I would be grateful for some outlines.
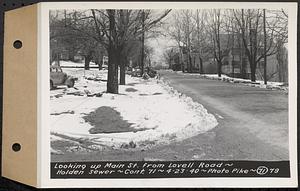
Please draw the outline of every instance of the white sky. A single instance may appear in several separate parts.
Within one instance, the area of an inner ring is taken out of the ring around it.
[[[167,35],[159,35],[158,37],[149,39],[146,40],[146,44],[151,47],[152,47],[154,51],[153,52],[151,59],[152,59],[152,63],[156,62],[158,64],[162,64],[165,62],[164,59],[163,55],[166,49],[171,48],[169,47],[174,47],[176,46],[176,42]],[[173,10],[164,18],[163,22],[167,24],[173,21],[172,20],[174,10]],[[163,31],[164,31],[163,27],[159,29]]]
[[[152,63],[154,62],[159,63],[163,63],[164,61],[163,55],[166,49],[171,47],[174,46],[175,46],[175,42],[171,39],[167,37],[161,36],[160,37],[153,39],[148,39],[146,43],[151,47],[152,47],[154,51],[152,57],[151,56],[152,62]]]

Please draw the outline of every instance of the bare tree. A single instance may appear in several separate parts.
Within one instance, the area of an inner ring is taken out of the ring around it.
[[[76,11],[69,13],[62,11],[58,10],[60,11],[51,12],[50,17],[50,47],[51,45],[50,54],[50,63],[52,63],[54,57],[57,59],[63,50],[67,50],[69,54],[69,60],[74,61],[74,56],[78,53],[85,57],[85,69],[89,69],[89,63],[96,54],[97,56],[97,51],[102,48],[100,44],[85,33],[82,33],[77,30],[73,30],[73,27],[69,27],[74,23],[78,23],[77,17],[80,13]],[[79,23],[83,26],[87,26],[86,23]],[[61,14],[63,16],[61,19]]]
[[[173,63],[172,61],[174,58],[176,54],[176,50],[175,52],[174,48],[169,48],[165,50],[163,55],[165,62],[169,65],[169,69],[173,69],[174,66],[172,65],[176,63]]]
[[[193,16],[193,11],[191,10],[178,10],[173,14],[174,22],[171,27],[167,28],[168,33],[171,37],[173,39],[177,42],[178,47],[180,56],[180,62],[182,65],[182,70],[184,73],[185,69],[184,63],[186,63],[186,68],[188,73],[192,71],[192,62],[191,58],[192,44],[192,34],[194,30],[195,25],[194,24]],[[185,61],[183,55],[185,54],[186,55],[186,59]]]
[[[118,82],[118,67],[120,67],[120,84],[125,84],[126,55],[133,41],[135,41],[147,31],[148,31],[159,25],[161,21],[171,10],[165,10],[160,14],[152,15],[152,11],[148,10],[103,10],[94,9],[90,10],[84,10],[77,13],[75,18],[73,11],[73,16],[70,22],[66,22],[65,24],[71,31],[75,31],[79,34],[88,38],[95,42],[89,44],[99,44],[107,50],[109,60],[107,93],[118,93]],[[145,14],[144,24],[140,23],[141,15]],[[89,58],[90,58],[92,54],[88,54]],[[92,53],[99,52],[97,51],[92,51]]]
[[[192,68],[191,47],[192,43],[191,41],[191,37],[193,30],[194,27],[192,19],[192,14],[193,14],[191,10],[182,10],[182,15],[183,23],[182,23],[184,35],[184,42],[186,50],[187,60],[187,70],[188,72],[192,72]]]
[[[249,9],[245,10],[243,9],[241,10],[232,10],[236,22],[240,30],[243,43],[242,43],[247,57],[250,65],[251,75],[251,81],[256,81],[256,74],[257,64],[265,57],[270,56],[276,54],[278,50],[276,47],[276,42],[279,42],[281,40],[285,40],[286,36],[282,34],[287,34],[286,32],[278,31],[279,20],[271,18],[266,17],[266,37],[264,37],[263,32],[264,27],[263,26],[263,11],[259,9]],[[266,40],[266,45],[265,52],[263,49],[264,40]]]
[[[272,19],[275,24],[271,24],[271,25],[267,23],[270,28],[269,30],[274,30],[277,37],[276,38],[276,48],[277,50],[276,57],[278,64],[278,80],[281,82],[287,82],[288,80],[288,67],[287,50],[285,47],[286,42],[287,44],[288,38],[288,15],[286,11],[282,9],[278,10],[268,11],[270,19]]]
[[[202,74],[204,73],[203,63],[204,51],[205,47],[207,43],[206,40],[208,36],[206,32],[205,31],[205,26],[206,28],[205,22],[207,19],[207,11],[205,10],[201,10],[197,9],[195,12],[195,16],[194,17],[196,26],[194,31],[196,38],[195,42],[196,40],[195,46],[198,51],[199,62],[199,73]]]
[[[213,46],[214,57],[217,63],[217,72],[219,77],[221,77],[222,71],[222,60],[225,55],[223,54],[221,38],[221,25],[223,21],[222,19],[221,10],[219,9],[209,10],[209,15],[211,19],[208,22],[210,23],[208,24],[209,28]]]
[[[181,15],[179,11],[175,11],[173,14],[173,23],[166,28],[165,30],[170,37],[174,40],[176,41],[178,47],[179,59],[179,63],[181,66],[181,68],[182,72],[186,72],[185,71],[182,52],[183,38],[183,33],[182,29],[183,29],[181,17]]]
[[[267,85],[267,54],[266,56],[267,52],[267,40],[266,25],[266,11],[267,10],[263,9],[263,28],[264,42],[264,46],[263,44],[264,50],[264,75],[263,74],[264,78],[264,84]]]

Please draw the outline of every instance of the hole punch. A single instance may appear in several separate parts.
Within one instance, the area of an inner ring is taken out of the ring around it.
[[[13,44],[14,48],[19,49],[22,47],[22,42],[20,40],[16,40],[16,42],[15,40]]]
[[[21,145],[18,143],[14,143],[12,146],[12,150],[16,152],[20,151],[21,149]]]

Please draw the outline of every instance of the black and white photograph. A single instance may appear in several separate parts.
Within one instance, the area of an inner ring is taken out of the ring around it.
[[[184,164],[186,169],[196,161],[267,161],[272,162],[285,161],[288,177],[290,156],[289,145],[289,50],[288,46],[289,38],[288,32],[289,11],[284,8],[224,8],[154,9],[105,9],[100,7],[70,9],[50,9],[49,17],[50,118],[50,146],[52,169],[59,168],[57,164],[72,162],[76,165],[87,162],[116,161],[141,161],[145,164],[155,163],[189,161]]]
[[[176,1],[147,1],[37,2],[33,4],[14,4],[3,13],[3,72],[2,151],[2,177],[10,181],[37,188],[188,188],[298,188],[298,126],[297,122],[298,90],[298,32],[298,2],[278,2],[232,2],[198,1],[192,2]]]

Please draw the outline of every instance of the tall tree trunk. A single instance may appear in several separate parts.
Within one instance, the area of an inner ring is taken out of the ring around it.
[[[278,64],[278,81],[280,82],[284,82],[284,63],[283,58],[282,43],[279,41],[277,45],[277,53],[276,57]]]
[[[144,62],[145,52],[144,47],[145,35],[144,37],[145,33],[145,13],[143,9],[142,14],[142,33],[141,42],[142,40],[141,44],[142,42],[141,53],[141,75],[145,74],[144,73]]]
[[[256,80],[256,64],[255,64],[253,59],[249,59],[250,68],[251,72],[250,70],[251,73],[250,78],[252,82],[255,82]]]
[[[169,58],[168,62],[169,68],[167,69],[173,69],[174,68],[172,64],[172,59],[170,55]]]
[[[282,82],[284,82],[288,83],[288,59],[286,55],[284,55],[284,57],[282,61],[282,65],[283,69],[282,67],[283,70],[282,75],[283,73],[282,80],[283,78]]]
[[[119,50],[113,40],[116,39],[116,29],[115,14],[115,10],[107,10],[107,11],[109,18],[109,32],[110,34],[108,52],[108,70],[107,89],[107,93],[111,93],[118,94],[118,66],[120,54]]]
[[[89,65],[91,60],[92,60],[94,52],[92,51],[94,50],[90,50],[86,56],[85,57],[85,70],[89,70],[90,69],[90,65]]]
[[[90,68],[90,66],[89,65],[92,58],[88,55],[86,56],[85,57],[85,68],[84,66],[85,70],[89,70]]]
[[[240,71],[241,77],[242,79],[246,79],[246,68],[244,60],[244,46],[241,44],[244,42],[239,41],[239,45],[240,53],[239,57],[240,65]]]
[[[108,64],[108,71],[107,88],[107,92],[110,93],[118,94],[118,70],[119,56],[118,51],[116,48],[110,47],[108,52],[109,57]]]
[[[232,58],[232,78],[236,77],[235,76],[234,74],[235,70],[234,59],[234,55]]]
[[[217,63],[217,67],[218,77],[221,77],[222,71],[222,64],[221,60],[218,60]]]
[[[181,67],[181,71],[184,72],[185,72],[183,58],[182,51],[180,45],[181,44],[178,44],[179,50],[179,63]]]
[[[235,67],[234,63],[235,59],[234,53],[235,43],[235,39],[234,32],[232,32],[232,42],[231,46],[232,56],[232,64],[231,62],[232,66],[232,75],[233,79],[235,76],[234,71],[235,73]],[[231,20],[231,24],[232,26],[232,22]],[[232,29],[233,31],[233,28]]]
[[[247,62],[246,64],[244,57],[245,57],[245,51],[247,51],[247,44],[245,40],[245,32],[244,34],[245,26],[244,13],[244,9],[241,10],[242,28],[243,26],[241,41],[239,41],[239,44],[241,52],[240,56],[241,66],[241,74],[243,79],[246,79],[247,78],[246,73],[246,66]]]
[[[251,81],[254,82],[256,81],[256,74],[255,59],[257,58],[254,58],[254,44],[253,46],[254,40],[254,32],[251,26],[252,22],[250,18],[249,25],[249,42],[250,40],[249,46],[250,44],[250,49],[248,54],[250,67],[251,71]]]
[[[103,60],[102,61],[102,56],[100,55],[98,56],[97,56],[95,61],[98,66],[99,70],[102,70]]]
[[[101,70],[102,70],[103,62],[103,54],[102,50],[99,50],[99,49],[95,51],[95,62],[97,66],[98,64],[98,69]]]
[[[203,58],[202,60],[201,56],[199,56],[199,60],[200,64],[199,62],[200,67],[199,65],[199,70],[200,74],[204,74],[203,63]]]
[[[189,71],[191,74],[192,70],[192,60],[190,52],[189,51],[188,57],[189,63],[188,61],[189,65]]]
[[[70,50],[69,52],[68,59],[73,62],[76,61],[74,59],[75,55],[75,51],[74,50]]]
[[[254,82],[256,81],[255,73],[253,72],[251,72],[251,81]]]
[[[264,25],[263,23],[264,39],[264,84],[267,85],[267,55],[266,57],[267,52],[266,48],[267,44],[267,40],[266,37],[267,39],[266,30],[266,20],[265,9],[263,9],[263,21]]]
[[[120,61],[120,85],[125,85],[126,83],[126,72],[125,74],[126,70],[126,62],[127,60],[125,56],[123,55],[122,54]]]
[[[243,79],[246,79],[247,78],[246,73],[246,63],[244,57],[244,55],[242,55],[241,60],[241,74]]]
[[[200,22],[199,13],[199,9],[197,9],[196,12],[196,20],[197,36],[197,43],[199,62],[199,73],[202,74],[203,74],[203,61],[201,57],[202,50],[201,52],[201,50],[202,46],[201,48],[200,37]],[[202,15],[201,24],[201,29],[203,26],[203,13]]]
[[[256,80],[256,67],[257,63],[255,61],[253,55],[248,52],[247,54],[248,60],[250,67],[250,78],[252,82],[255,82]]]
[[[120,70],[120,85],[125,85],[126,84],[126,80],[125,67],[126,69],[124,61],[121,61]]]
[[[283,63],[281,62],[282,61],[277,59],[278,65],[278,81],[280,82],[284,82],[283,67],[282,68]]]

